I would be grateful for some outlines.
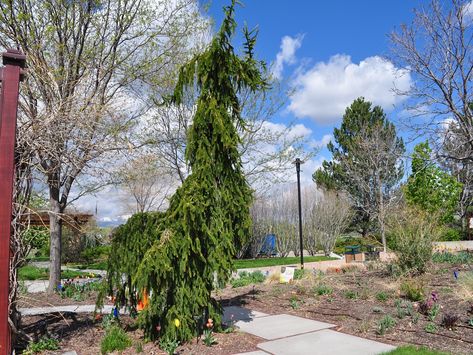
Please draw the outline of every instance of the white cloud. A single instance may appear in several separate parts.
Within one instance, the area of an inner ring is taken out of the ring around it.
[[[333,139],[333,135],[331,134],[326,134],[319,140],[313,140],[310,142],[310,146],[314,148],[323,148],[327,146],[329,142]]]
[[[290,140],[297,138],[302,138],[310,136],[312,134],[312,130],[302,124],[296,124],[288,127],[284,124],[280,123],[276,123],[265,121],[262,125],[262,130],[271,132],[276,134],[280,134],[285,133],[285,137]]]
[[[464,19],[469,22],[471,22],[473,19],[473,1],[470,1],[463,6],[463,11]]]
[[[294,64],[296,60],[295,53],[297,49],[302,45],[303,35],[298,35],[294,38],[289,36],[284,36],[281,41],[280,50],[277,55],[275,63],[273,65],[272,72],[275,78],[280,79],[282,75],[284,64]]]
[[[325,124],[333,124],[341,118],[346,108],[357,98],[361,96],[386,110],[390,109],[405,98],[397,95],[393,89],[408,90],[411,85],[411,78],[408,70],[396,68],[391,62],[377,56],[369,57],[357,64],[352,62],[349,55],[335,55],[330,58],[328,62],[320,62],[316,64],[309,70],[300,72],[295,79],[295,92],[291,99],[289,109],[297,117],[309,117],[318,123]]]

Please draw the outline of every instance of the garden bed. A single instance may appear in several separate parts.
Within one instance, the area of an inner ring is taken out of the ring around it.
[[[469,323],[473,318],[473,303],[467,302],[459,292],[458,282],[453,275],[453,271],[460,269],[460,274],[466,272],[462,267],[449,264],[435,264],[427,275],[408,281],[414,286],[423,284],[425,293],[421,300],[430,298],[433,291],[438,298],[438,313],[432,322],[428,317],[416,311],[422,302],[408,300],[401,289],[402,280],[391,277],[384,272],[385,267],[381,265],[379,270],[361,271],[354,269],[348,272],[313,276],[312,274],[292,284],[272,284],[254,285],[238,288],[222,290],[217,296],[224,305],[238,305],[269,314],[286,313],[336,324],[339,331],[395,345],[411,344],[422,345],[456,354],[470,354],[473,347],[473,324]],[[450,329],[442,326],[443,316],[459,316],[455,326]],[[383,323],[385,329],[380,332],[380,328]]]
[[[75,350],[78,354],[85,355],[100,354],[100,343],[105,334],[101,320],[96,320],[93,314],[73,314],[69,313],[64,315],[54,314],[39,316],[32,316],[24,317],[24,329],[29,335],[47,334],[59,336],[61,340],[59,343],[60,349],[59,353]],[[178,347],[177,354],[196,354],[221,355],[253,351],[257,350],[256,345],[265,340],[246,333],[235,331],[230,333],[215,334],[216,343],[209,348],[200,340],[196,339],[191,342]],[[152,342],[144,343],[142,331],[133,327],[133,320],[126,316],[122,316],[121,321],[132,345],[120,354],[134,354],[138,353],[147,354],[166,354],[157,344]]]
[[[323,274],[307,270],[302,279],[290,284],[266,283],[233,288],[229,286],[214,293],[223,306],[237,305],[269,314],[285,313],[336,324],[338,331],[395,345],[411,344],[417,346],[424,346],[453,354],[468,354],[473,347],[473,302],[466,301],[460,289],[460,281],[454,277],[454,270],[460,277],[473,271],[465,265],[446,263],[436,263],[425,276],[408,279],[391,277],[385,271],[385,265],[369,265],[367,270],[349,269],[337,269],[333,273]],[[61,351],[74,350],[81,354],[95,354],[100,352],[100,343],[105,333],[100,320],[96,320],[92,314],[66,314],[62,315],[28,316],[23,318],[26,331],[31,334],[51,334],[60,337]],[[215,335],[218,344],[208,347],[196,340],[179,348],[179,354],[201,353],[210,354],[228,354],[256,350],[256,345],[264,340],[245,333],[234,332]],[[164,354],[157,344],[143,342],[142,331],[133,327],[133,320],[126,316],[121,319],[133,345],[123,353],[128,354],[136,353],[138,348],[143,348],[143,353]],[[21,296],[19,306],[28,307],[75,304],[79,302],[56,295],[43,294]],[[434,293],[438,308],[435,315],[420,313],[423,301],[431,298]],[[441,324],[445,316],[458,316],[455,324],[449,328]],[[80,303],[94,304],[96,295],[93,289]],[[412,302],[408,297],[419,299]]]

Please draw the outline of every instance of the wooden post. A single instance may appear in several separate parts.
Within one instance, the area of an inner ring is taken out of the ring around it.
[[[19,83],[25,63],[26,57],[20,51],[9,49],[2,54],[4,67],[0,69],[1,88],[0,101],[0,355],[7,355],[11,354],[11,338],[10,329],[8,321],[9,313],[9,284],[10,262],[10,246],[12,211],[12,199],[14,172],[14,152],[16,136],[17,109],[18,103]]]

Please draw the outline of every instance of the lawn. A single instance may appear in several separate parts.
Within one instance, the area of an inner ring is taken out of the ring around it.
[[[19,280],[47,280],[49,277],[49,270],[46,268],[41,268],[30,265],[22,266],[18,271]],[[63,270],[61,273],[61,278],[63,279],[74,278],[78,276],[87,276],[90,274],[82,272],[69,270]]]
[[[287,257],[283,258],[279,257],[275,257],[273,258],[247,259],[241,260],[235,260],[234,264],[237,269],[253,268],[283,265],[300,264],[300,257]],[[105,270],[107,269],[107,261],[101,261],[96,263],[86,264],[68,264],[68,266],[80,269]],[[337,260],[334,258],[323,256],[309,256],[304,258],[304,263],[311,262],[331,260]]]
[[[276,257],[272,258],[249,259],[241,260],[235,260],[234,264],[235,268],[239,269],[252,268],[265,267],[283,265],[300,264],[300,257]],[[313,262],[332,260],[336,260],[336,258],[329,257],[323,256],[309,256],[304,258],[304,263]]]
[[[386,353],[383,354],[386,355],[448,355],[448,353],[431,350],[424,347],[405,346],[401,346],[396,349]]]
[[[107,270],[107,261],[101,261],[97,262],[88,264],[68,264],[68,266],[79,269],[83,269],[100,270]]]

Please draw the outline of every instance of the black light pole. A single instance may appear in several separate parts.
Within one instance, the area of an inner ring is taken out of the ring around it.
[[[297,175],[298,197],[299,220],[299,231],[300,247],[301,269],[304,269],[303,252],[303,246],[302,225],[302,217],[301,198],[300,177],[300,166],[302,162],[298,157],[295,161]]]

